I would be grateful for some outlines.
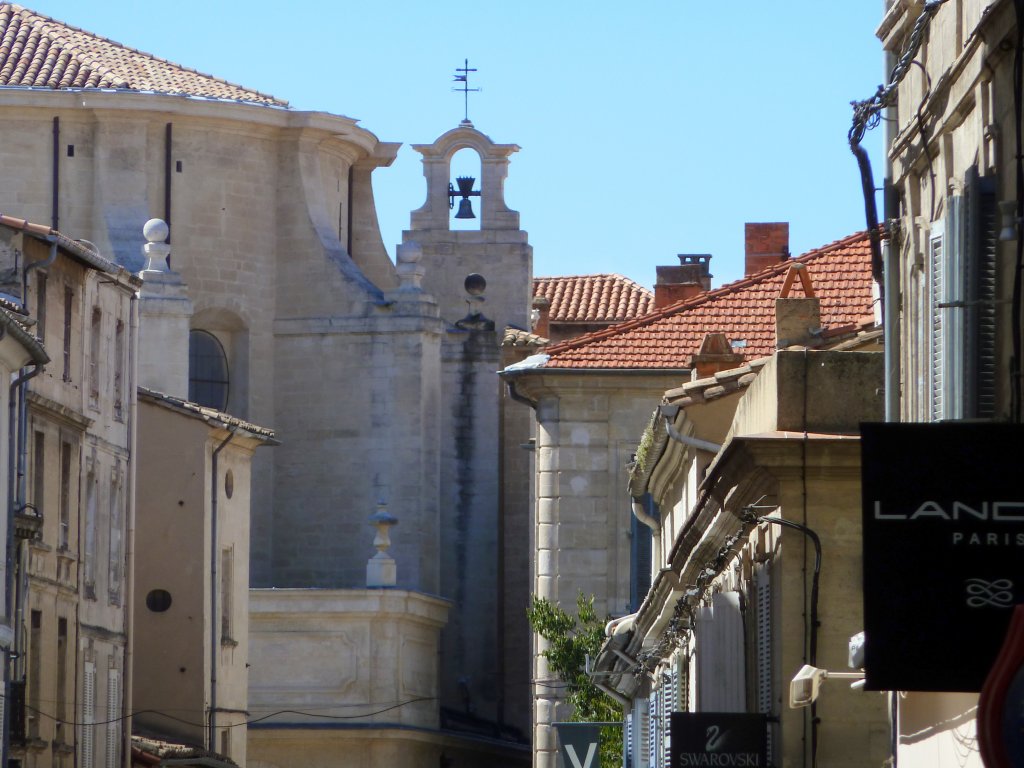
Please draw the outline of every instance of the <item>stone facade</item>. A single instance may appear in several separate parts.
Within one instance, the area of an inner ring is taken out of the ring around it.
[[[186,744],[208,744],[210,729],[217,733],[212,751],[246,766],[246,713],[249,708],[249,550],[250,466],[256,448],[273,440],[270,432],[221,414],[203,411],[188,402],[142,390],[139,398],[138,483],[147,490],[137,498],[135,540],[133,649],[135,725],[143,731],[182,740]]]
[[[658,424],[645,467],[636,466],[629,484],[632,496],[649,493],[659,512],[652,589],[637,612],[616,622],[597,666],[600,679],[615,695],[624,697],[632,734],[653,733],[651,740],[629,744],[636,764],[660,765],[668,750],[667,712],[760,712],[770,716],[769,764],[785,765],[812,762],[841,766],[881,764],[888,754],[887,706],[879,697],[853,691],[842,681],[829,682],[813,711],[788,707],[789,680],[804,663],[835,671],[845,669],[849,637],[862,629],[859,453],[858,422],[881,418],[882,355],[877,353],[781,351],[765,363],[694,382],[665,396],[667,404],[679,409],[668,421],[677,437],[670,437]],[[818,535],[822,552],[821,581],[813,587],[815,550],[808,533],[773,522],[782,518]],[[813,626],[810,611],[815,611],[820,625]]]
[[[27,421],[21,433],[16,486],[11,497],[18,533],[13,551],[14,648],[17,655],[11,670],[9,707],[13,719],[8,754],[26,766],[119,764],[126,751],[131,709],[129,661],[131,529],[135,464],[131,449],[133,434],[135,328],[132,297],[139,286],[138,280],[84,245],[63,238],[52,230],[5,218],[0,224],[0,246],[9,295],[19,296],[39,339],[55,351],[50,365],[19,391]]]
[[[504,202],[503,185],[513,145],[498,145],[470,125],[461,125],[423,152],[429,194],[392,262],[378,233],[371,174],[393,161],[399,145],[380,141],[350,118],[268,104],[122,90],[25,90],[7,90],[0,105],[0,158],[11,175],[0,195],[0,209],[70,230],[134,273],[144,266],[139,253],[143,223],[158,217],[169,222],[170,270],[153,270],[140,302],[146,346],[161,351],[139,360],[144,383],[156,391],[188,400],[190,380],[182,376],[189,332],[204,332],[223,350],[228,375],[226,413],[275,428],[281,446],[253,457],[250,580],[258,587],[361,589],[365,578],[364,512],[384,500],[409,534],[395,537],[398,588],[452,598],[456,604],[442,642],[441,697],[446,709],[502,729],[501,720],[526,731],[528,706],[524,680],[511,680],[512,654],[524,652],[526,590],[506,601],[507,574],[525,572],[527,561],[503,562],[500,543],[518,541],[525,528],[524,515],[504,517],[498,482],[502,444],[500,434],[499,336],[485,323],[466,322],[465,276],[480,273],[492,283],[482,302],[470,301],[485,320],[528,328],[532,254],[526,234]],[[450,154],[467,146],[482,156],[481,230],[450,232],[447,190]],[[529,422],[517,407],[509,418]]]
[[[680,373],[649,373],[644,376],[610,372],[542,373],[525,370],[518,374],[511,365],[504,374],[516,396],[530,401],[536,418],[535,505],[530,536],[535,553],[531,571],[533,594],[567,606],[574,606],[578,592],[594,596],[597,615],[620,614],[630,612],[630,521],[624,469],[634,458],[636,426],[649,420],[651,407],[663,391],[679,381]],[[569,716],[558,690],[547,682],[553,678],[541,653],[545,648],[543,639],[533,636],[534,719],[534,766],[555,766],[557,758],[555,738],[551,723]]]
[[[1021,324],[1019,293],[1013,278],[1020,266],[1024,192],[1016,182],[1022,161],[1014,147],[1022,128],[1014,116],[1014,61],[1021,18],[1010,0],[975,0],[925,8],[919,3],[897,0],[889,4],[878,31],[886,52],[886,72],[906,52],[911,29],[920,19],[927,30],[909,68],[896,85],[886,116],[887,198],[885,217],[895,234],[886,253],[887,351],[891,358],[887,383],[891,419],[908,421],[967,419],[1021,421],[1021,382],[1012,362],[1022,354],[1013,329]],[[898,696],[900,766],[981,766],[974,720],[979,696],[970,693],[909,693]]]

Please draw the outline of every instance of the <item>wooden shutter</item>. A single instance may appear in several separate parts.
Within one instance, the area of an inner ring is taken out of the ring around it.
[[[656,689],[651,692],[649,700],[648,755],[648,766],[654,768],[659,765],[660,721],[661,714],[660,709],[660,690]]]
[[[929,240],[928,265],[928,273],[929,313],[931,321],[931,330],[929,342],[929,408],[931,420],[936,421],[944,418],[945,408],[945,333],[944,322],[946,314],[940,305],[945,301],[944,246],[943,234],[940,228]]]
[[[991,177],[979,177],[973,166],[967,174],[967,198],[965,242],[966,260],[966,291],[968,302],[965,315],[964,356],[965,401],[964,414],[965,418],[993,418],[996,414],[995,392],[996,388],[996,251],[998,240],[998,211],[995,180]]]
[[[95,699],[96,666],[93,661],[84,662],[82,694],[81,735],[80,742],[80,768],[94,768],[94,743]]]
[[[120,670],[111,667],[108,674],[107,687],[106,747],[105,760],[106,768],[118,768],[120,755],[122,727],[122,722],[120,718]]]
[[[764,563],[755,567],[754,576],[755,585],[756,647],[757,704],[759,712],[772,715],[774,700],[772,650],[772,614],[771,563]],[[768,731],[768,755],[772,756],[772,727],[769,722]]]
[[[651,728],[650,715],[650,705],[648,699],[639,699],[634,701],[634,768],[650,768],[650,732]]]

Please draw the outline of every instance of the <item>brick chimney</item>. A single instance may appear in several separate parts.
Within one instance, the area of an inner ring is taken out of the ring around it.
[[[789,250],[789,222],[778,222],[774,223],[745,223],[745,275],[749,276],[788,259],[790,255]]]
[[[693,297],[710,289],[712,275],[709,270],[711,254],[678,254],[680,266],[656,266],[655,309],[659,309],[670,304]]]
[[[739,367],[744,363],[744,356],[734,351],[729,340],[724,333],[706,333],[700,348],[691,361],[692,376],[695,380],[709,377],[718,372]]]
[[[550,327],[549,318],[551,301],[541,295],[535,295],[532,301],[531,329],[534,334],[546,338],[550,338]]]

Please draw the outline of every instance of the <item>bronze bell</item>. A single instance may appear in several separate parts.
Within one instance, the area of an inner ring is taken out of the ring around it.
[[[454,217],[458,219],[476,219],[475,215],[472,209],[471,201],[468,197],[460,200],[458,210]]]

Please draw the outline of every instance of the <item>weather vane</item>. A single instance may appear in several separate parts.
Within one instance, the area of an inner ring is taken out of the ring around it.
[[[478,71],[474,68],[469,68],[468,63],[468,59],[465,59],[463,68],[455,69],[454,82],[461,84],[461,87],[457,86],[451,89],[456,92],[462,92],[464,95],[464,102],[465,116],[463,122],[469,123],[468,114],[468,92],[479,92],[483,89],[477,88],[470,88],[468,83],[469,73]]]

